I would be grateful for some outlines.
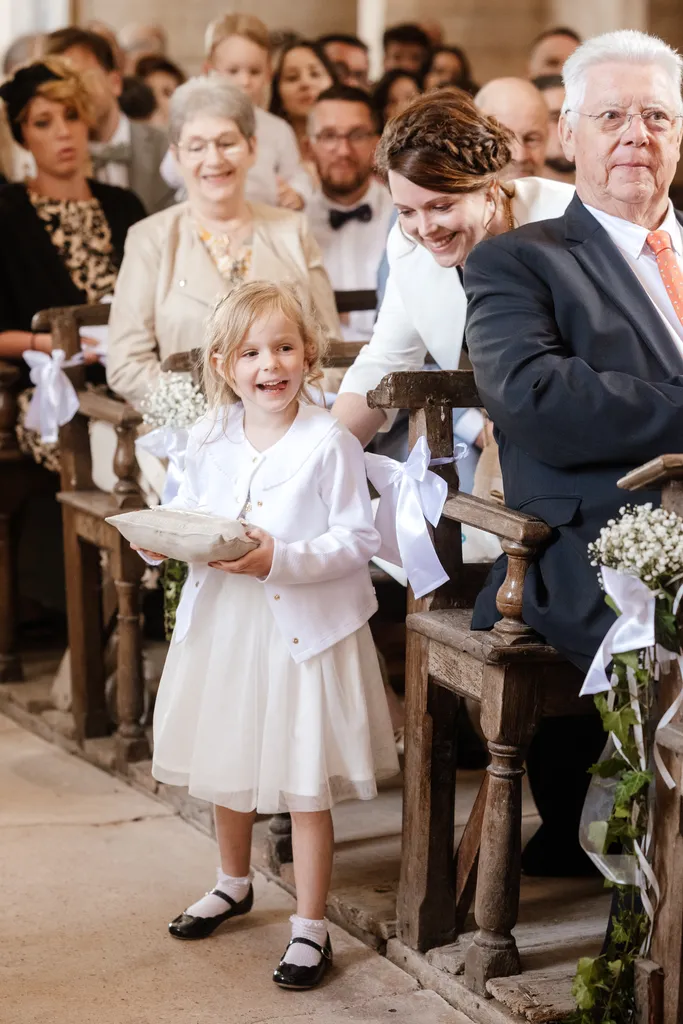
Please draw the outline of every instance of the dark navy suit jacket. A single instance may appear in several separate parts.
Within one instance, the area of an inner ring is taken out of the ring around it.
[[[553,529],[553,538],[528,576],[524,594],[524,620],[584,670],[615,617],[605,604],[586,546],[624,503],[659,502],[659,493],[636,492],[633,496],[617,488],[617,480],[631,469],[659,455],[683,451],[683,359],[663,319],[612,240],[576,196],[562,218],[533,223],[479,244],[467,258],[464,282],[469,304],[466,339],[478,389],[496,429],[507,506],[543,518]],[[498,562],[475,607],[473,628],[489,628],[496,619],[495,593],[505,574],[505,558]]]

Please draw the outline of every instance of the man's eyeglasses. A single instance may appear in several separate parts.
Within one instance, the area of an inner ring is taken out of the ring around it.
[[[198,137],[193,137],[186,143],[178,143],[178,148],[185,151],[189,156],[196,159],[205,155],[208,151],[211,145],[215,146],[218,155],[222,157],[228,157],[241,150],[245,142],[244,138],[226,137],[221,137],[210,139],[205,139]]]
[[[338,133],[331,129],[327,130],[323,130],[313,136],[313,140],[320,146],[328,149],[332,149],[341,143],[346,141],[351,147],[361,146],[377,137],[377,133],[368,129],[356,128],[347,133]]]
[[[574,113],[580,116],[590,118],[597,126],[599,131],[606,134],[616,134],[620,133],[630,126],[634,117],[640,117],[644,126],[649,133],[654,135],[670,132],[677,121],[683,119],[683,115],[673,115],[661,109],[654,109],[638,112],[628,113],[620,110],[610,109],[597,114],[592,114],[568,109],[565,113]]]

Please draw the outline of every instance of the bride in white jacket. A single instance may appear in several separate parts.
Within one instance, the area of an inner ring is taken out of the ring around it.
[[[366,445],[378,431],[389,430],[394,417],[368,407],[365,396],[388,372],[421,370],[428,353],[443,370],[459,369],[466,317],[466,299],[461,280],[463,264],[472,248],[483,239],[530,222],[561,216],[574,195],[572,185],[533,177],[511,182],[499,180],[510,159],[511,133],[494,119],[483,115],[467,95],[457,90],[445,89],[421,97],[387,125],[377,151],[377,169],[390,188],[399,218],[388,239],[389,280],[371,341],[364,347],[344,378],[333,412]],[[471,444],[484,441],[485,420],[480,410],[467,410],[457,421],[457,435]]]

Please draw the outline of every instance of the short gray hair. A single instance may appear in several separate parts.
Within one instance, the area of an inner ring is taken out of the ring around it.
[[[562,75],[565,88],[565,99],[562,113],[578,110],[585,99],[587,71],[592,67],[606,63],[655,64],[668,74],[678,99],[678,109],[683,110],[681,98],[681,80],[683,68],[683,60],[680,54],[658,37],[637,30],[620,30],[597,36],[586,41],[573,52],[564,64]]]
[[[242,135],[249,140],[255,136],[256,128],[254,108],[249,98],[222,76],[215,75],[193,77],[176,89],[171,98],[169,114],[169,141],[173,144],[178,144],[184,125],[197,115],[210,114],[234,121]]]

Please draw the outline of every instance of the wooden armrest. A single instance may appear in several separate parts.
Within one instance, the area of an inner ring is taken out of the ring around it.
[[[451,492],[445,503],[443,515],[460,523],[481,529],[504,540],[508,540],[534,547],[549,542],[552,532],[551,528],[543,521],[530,515],[509,509],[495,502],[458,492]]]
[[[32,320],[32,329],[37,332],[51,333],[55,321],[59,319],[70,318],[80,327],[95,326],[100,326],[108,324],[111,306],[107,304],[97,304],[63,307],[57,307],[40,311],[35,314]]]
[[[459,408],[480,408],[482,403],[477,390],[472,371],[439,371],[395,372],[384,377],[377,388],[367,393],[367,401],[370,408],[383,409],[387,408],[418,409],[430,406],[444,405]]]
[[[618,486],[623,489],[631,491],[656,488],[670,480],[683,479],[683,454],[666,454],[656,458],[628,473],[618,481]]]
[[[361,311],[374,311],[377,306],[377,292],[374,290],[355,290],[351,291],[335,291],[335,302],[338,313],[342,314],[347,313]]]
[[[161,362],[161,372],[193,373],[197,372],[202,359],[202,349],[196,348],[188,351],[173,353]]]
[[[323,357],[323,363],[325,367],[340,368],[346,368],[352,365],[361,349],[368,343],[364,342],[355,342],[335,341],[330,343]]]
[[[87,390],[79,390],[77,394],[79,399],[79,413],[88,418],[106,422],[116,426],[132,428],[142,423],[142,415],[126,402],[95,392]]]

